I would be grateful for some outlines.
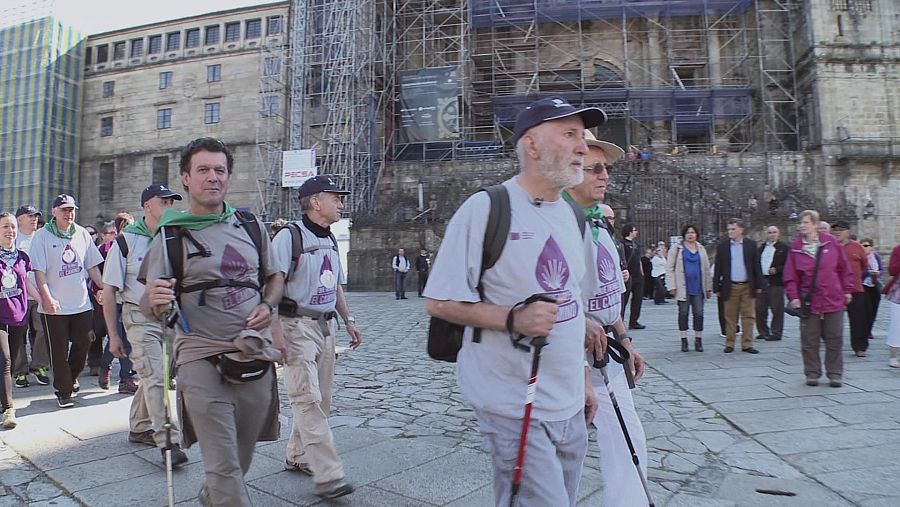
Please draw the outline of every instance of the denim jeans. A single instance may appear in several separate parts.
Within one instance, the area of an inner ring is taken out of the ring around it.
[[[688,314],[690,309],[693,317],[693,328],[695,332],[703,332],[704,306],[704,295],[688,295],[686,301],[678,301],[678,325],[680,331],[688,331]]]

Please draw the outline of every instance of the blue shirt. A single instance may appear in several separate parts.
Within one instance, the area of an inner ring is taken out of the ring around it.
[[[730,241],[731,265],[731,273],[730,282],[748,282],[748,275],[743,256],[743,239],[739,242]]]
[[[699,295],[703,295],[703,290],[701,276],[700,256],[699,251],[693,252],[686,248],[683,248],[683,263],[687,295],[692,296]]]

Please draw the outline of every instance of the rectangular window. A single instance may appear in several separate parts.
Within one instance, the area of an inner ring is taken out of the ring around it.
[[[122,41],[123,42],[118,42],[114,43],[113,48],[113,60],[121,60],[125,58],[126,52],[126,42]]]
[[[148,50],[148,54],[159,54],[162,50],[162,36],[160,35],[149,36]]]
[[[209,124],[219,123],[220,117],[220,103],[209,103],[205,104],[204,115],[204,123]]]
[[[88,47],[86,48],[85,59],[85,65],[91,65],[92,63],[92,59],[93,49],[92,47]]]
[[[97,63],[104,63],[108,61],[108,45],[97,46]]]
[[[113,117],[102,117],[100,124],[100,136],[102,137],[113,136]]]
[[[173,32],[167,34],[166,45],[166,51],[175,51],[180,49],[181,41],[181,32]]]
[[[207,70],[207,82],[219,82],[221,79],[221,64],[214,64],[212,65],[208,65]]]
[[[113,201],[114,191],[114,180],[115,164],[112,162],[105,162],[100,164],[99,185],[98,191],[100,203],[101,202],[107,203]]]
[[[102,83],[102,98],[108,98],[114,96],[114,89],[115,81],[107,81]]]
[[[265,57],[264,63],[263,76],[274,76],[280,74],[280,58],[276,56]]]
[[[245,37],[247,39],[253,39],[261,37],[261,19],[246,20]]]
[[[141,39],[133,39],[131,42],[131,49],[130,56],[133,58],[142,56],[144,52],[144,41],[141,37]]]
[[[263,98],[261,116],[264,117],[273,117],[278,116],[280,108],[280,97],[277,95],[272,94],[268,95],[264,95]]]
[[[168,184],[169,157],[165,156],[160,156],[158,157],[153,157],[152,164],[152,179],[151,183],[157,183]]]
[[[267,19],[267,36],[276,35],[282,33],[282,16],[273,16],[268,18]]]
[[[159,89],[167,89],[172,86],[173,74],[170,70],[165,72],[160,72],[159,77]]]
[[[220,26],[218,25],[206,26],[205,39],[204,44],[209,45],[218,44],[220,36]]]
[[[194,28],[186,30],[185,35],[185,48],[192,48],[200,46],[200,28]]]
[[[163,109],[159,109],[157,112],[157,129],[166,129],[171,128],[172,110],[171,108],[167,108]]]
[[[225,42],[231,42],[236,41],[240,39],[240,22],[234,22],[225,24]]]

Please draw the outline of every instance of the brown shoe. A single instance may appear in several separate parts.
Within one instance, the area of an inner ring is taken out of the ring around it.
[[[99,376],[98,383],[100,388],[104,390],[109,390],[110,383],[111,377],[111,370],[103,370],[99,372]]]
[[[173,468],[179,468],[190,460],[178,444],[174,444],[171,450],[171,459]],[[166,461],[166,449],[160,449],[161,450],[163,465]]]
[[[141,432],[129,432],[128,441],[134,443],[138,443],[156,447],[155,439],[153,437],[155,432],[151,429]]]
[[[136,393],[137,389],[137,385],[131,377],[126,379],[121,379],[118,385],[118,392],[121,394],[125,394],[132,395]]]

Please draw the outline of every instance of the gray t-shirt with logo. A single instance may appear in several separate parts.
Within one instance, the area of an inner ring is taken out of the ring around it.
[[[92,309],[86,281],[89,277],[87,271],[104,261],[86,229],[74,223],[75,232],[71,239],[60,238],[43,227],[35,232],[29,255],[34,270],[43,272],[50,292],[60,305],[59,315],[75,315]],[[39,312],[46,313],[42,305],[38,307]]]
[[[295,301],[300,308],[316,312],[327,312],[335,310],[338,284],[345,283],[339,255],[334,249],[334,243],[330,237],[321,238],[312,233],[301,221],[297,221],[302,237],[303,252],[298,260],[296,268],[285,287],[285,296]],[[277,268],[287,276],[291,267],[292,243],[292,235],[289,227],[285,227],[278,232],[272,242],[272,247]]]
[[[535,206],[515,177],[503,183],[509,191],[511,210],[511,227],[503,252],[494,267],[486,272],[482,278],[485,302],[509,307],[538,292],[565,301],[560,306],[557,318],[542,353],[533,413],[536,420],[557,421],[569,419],[584,407],[584,323],[582,284],[586,275],[586,242],[577,227],[571,207],[561,199]],[[471,342],[472,330],[467,328],[463,347],[459,354],[457,366],[458,380],[463,394],[475,409],[510,418],[521,419],[530,373],[532,354],[514,348],[506,331],[483,330],[481,343]],[[431,299],[473,302],[481,301],[476,288],[482,259],[482,244],[490,208],[490,199],[486,193],[480,191],[464,202],[449,223],[423,295]]]
[[[248,233],[236,217],[232,215],[226,222],[189,232],[210,256],[196,255],[184,260],[183,285],[188,286],[203,282],[225,279],[231,279],[258,283],[259,255]],[[252,310],[261,303],[261,293],[252,288],[242,287],[220,287],[206,290],[204,306],[199,305],[201,291],[180,294],[182,315],[190,332],[177,325],[176,346],[178,353],[189,353],[191,336],[229,342],[236,338],[246,326],[246,319]],[[172,271],[167,258],[163,259],[163,234],[159,233],[151,242],[140,271],[148,281],[171,275]],[[262,229],[262,255],[264,279],[278,271],[270,246],[269,235]],[[191,241],[183,239],[184,256],[200,251]]]
[[[624,279],[620,267],[618,251],[613,240],[605,229],[600,228],[597,232],[598,239],[591,241],[591,251],[588,258],[588,272],[585,295],[587,312],[598,319],[600,323],[606,326],[612,326],[620,317],[622,294],[625,289]],[[623,366],[613,360],[607,366],[610,379],[624,372]],[[591,368],[591,376],[593,385],[603,385],[602,374],[599,369]]]

